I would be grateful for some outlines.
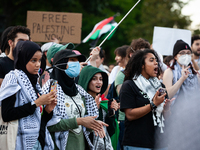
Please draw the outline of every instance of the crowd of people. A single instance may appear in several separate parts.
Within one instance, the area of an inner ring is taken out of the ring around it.
[[[191,45],[180,39],[174,42],[172,55],[164,57],[153,49],[148,41],[141,38],[133,39],[130,45],[122,45],[114,50],[116,65],[111,64],[109,67],[104,65],[105,51],[98,47],[92,48],[90,53],[91,57],[88,63],[86,57],[76,50],[74,50],[74,44],[70,43],[63,45],[56,39],[50,42],[40,45],[31,40],[30,28],[22,26],[10,26],[2,33],[0,41],[1,48],[0,63],[0,117],[3,122],[8,124],[6,133],[1,131],[0,139],[12,136],[12,141],[9,145],[6,140],[1,140],[1,144],[4,149],[8,149],[12,145],[11,149],[22,150],[58,150],[164,150],[169,150],[170,146],[167,126],[176,110],[186,102],[190,101],[194,94],[198,94],[200,87],[200,36],[196,35],[191,38]],[[10,129],[8,125],[15,121],[16,127],[16,131]]]

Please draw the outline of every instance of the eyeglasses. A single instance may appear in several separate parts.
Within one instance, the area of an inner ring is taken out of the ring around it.
[[[188,54],[186,55],[191,55],[191,52],[186,52],[188,53],[182,52],[177,53],[181,55],[185,55]]]

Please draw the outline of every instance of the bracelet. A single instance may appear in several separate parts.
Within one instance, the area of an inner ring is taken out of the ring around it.
[[[158,107],[152,102],[150,103],[152,110],[154,110]]]
[[[152,111],[153,109],[153,108],[150,102],[150,107]]]

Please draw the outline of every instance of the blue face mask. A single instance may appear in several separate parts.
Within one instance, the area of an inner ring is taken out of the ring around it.
[[[80,67],[79,61],[75,61],[77,62],[70,62],[66,63],[68,64],[68,69],[65,70],[65,72],[69,77],[73,78],[78,76],[79,75],[81,66]]]

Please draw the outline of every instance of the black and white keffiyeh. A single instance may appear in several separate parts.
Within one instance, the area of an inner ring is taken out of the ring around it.
[[[15,94],[16,92],[16,98],[15,107],[21,106],[29,102],[36,101],[37,97],[36,93],[32,85],[27,76],[23,71],[15,69],[15,70],[8,73],[5,77],[2,83],[0,90],[0,101],[1,101],[10,96]],[[34,114],[22,118],[17,121],[19,121],[17,137],[16,144],[16,149],[27,150],[32,150],[32,149],[37,141],[39,136],[41,117],[40,109],[39,107],[35,110]],[[50,150],[54,149],[54,144],[46,127],[45,138],[45,145],[44,149]],[[41,88],[40,87],[38,83],[37,82],[36,87],[40,94],[42,94]]]
[[[56,107],[54,109],[54,113],[52,119],[48,122],[47,126],[51,126],[57,124],[62,119],[68,119],[68,117],[66,113],[65,104],[65,98],[64,93],[61,86],[58,83],[57,85],[57,99],[58,99]],[[83,117],[90,116],[98,116],[99,115],[97,106],[95,101],[93,97],[84,90],[81,86],[76,84],[76,87],[80,95],[85,98],[85,105],[87,112],[87,114]],[[55,132],[55,142],[57,146],[60,150],[65,150],[67,143],[67,142],[69,131],[64,131],[62,132]],[[90,132],[86,131],[86,129],[83,125],[83,132],[89,145],[91,149],[95,149],[94,148],[89,138],[89,136]],[[50,83],[52,79],[49,79],[45,84],[42,89],[44,93],[44,94],[49,93],[50,89]]]
[[[155,77],[147,79],[141,75],[139,75],[137,79],[133,78],[133,80],[139,89],[143,92],[147,94],[147,98],[149,99],[150,103],[151,103],[156,92],[160,87],[162,87],[161,83],[160,82],[157,77]],[[162,114],[163,109],[164,105],[165,102],[161,103],[161,104],[157,106],[156,110],[153,110],[152,114],[153,116],[152,115],[154,122],[154,126],[159,126],[161,129],[161,131],[159,132],[163,133],[164,131],[163,132],[164,122],[164,118]],[[156,113],[156,117],[154,116]]]
[[[97,150],[113,150],[112,143],[111,144],[111,139],[108,133],[107,128],[106,126],[103,126],[105,133],[105,137],[103,138],[98,137],[100,136],[96,136],[93,132],[93,141],[94,149]],[[104,109],[102,109],[103,121],[104,123],[105,121],[105,120],[107,113]]]

